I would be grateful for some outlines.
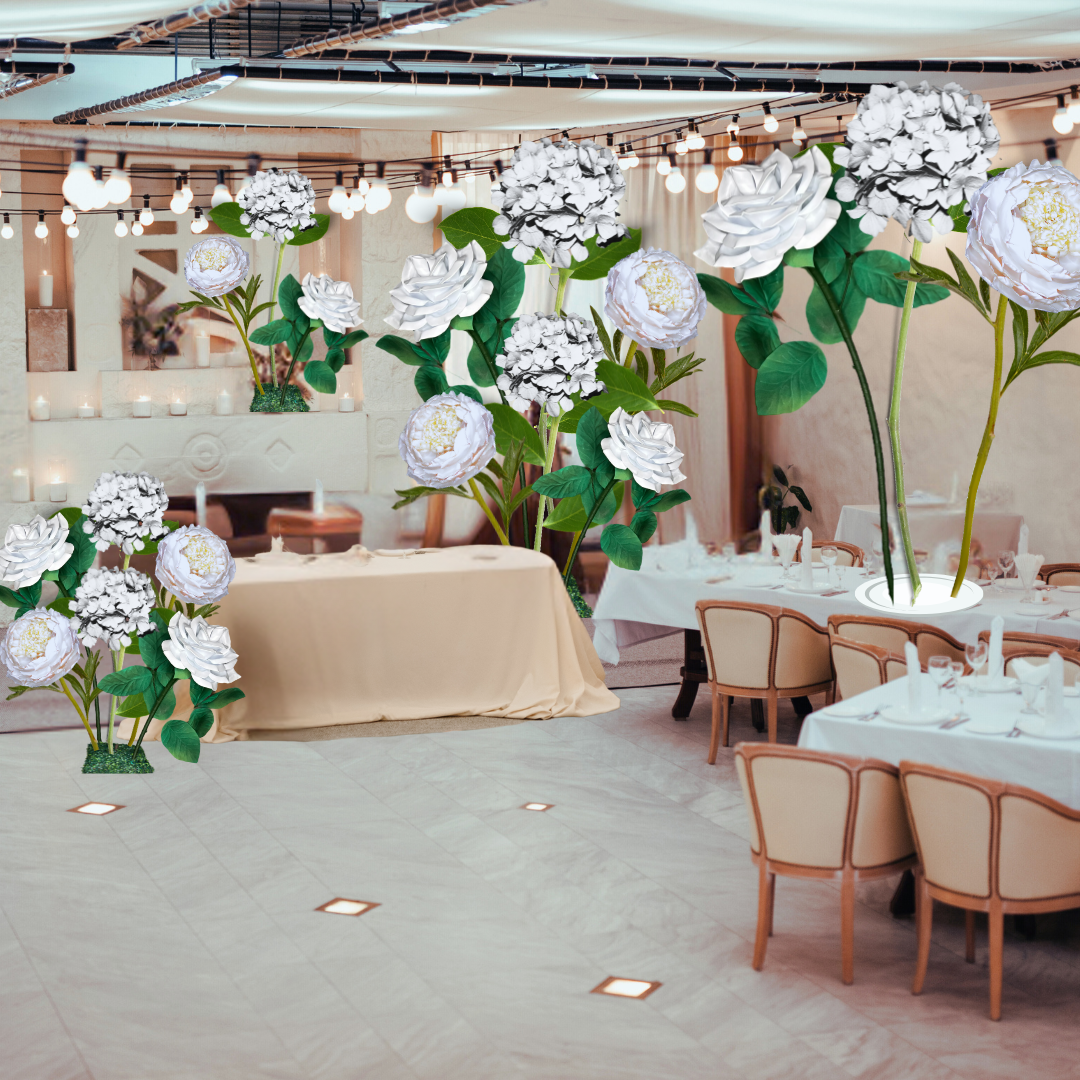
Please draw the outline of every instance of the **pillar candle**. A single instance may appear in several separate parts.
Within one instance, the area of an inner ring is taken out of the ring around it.
[[[322,480],[316,479],[313,497],[313,510],[316,515],[323,515],[325,511],[324,490]]]
[[[813,538],[811,529],[807,527],[803,529],[802,550],[801,579],[800,585],[803,589],[810,590],[813,586],[813,575],[812,552]]]
[[[28,470],[24,468],[14,468],[11,475],[11,502],[22,503],[30,501],[30,483]]]
[[[760,554],[766,558],[771,559],[772,555],[772,540],[770,512],[767,509],[762,512],[761,518],[760,533],[761,540],[760,545]]]
[[[53,303],[53,277],[46,272],[43,272],[39,279],[39,307],[51,307]]]
[[[137,398],[133,401],[133,416],[136,417],[146,418],[151,416],[151,401],[150,397],[145,395]]]
[[[1029,550],[1029,528],[1025,522],[1020,527],[1019,537],[1017,549],[1017,554],[1028,554]]]
[[[215,405],[215,414],[221,416],[231,415],[233,411],[233,403],[231,394],[226,389],[222,389],[217,397]]]
[[[90,418],[94,417],[95,413],[94,407],[86,403],[78,406],[77,412],[79,418]]]
[[[187,404],[183,401],[171,401],[169,408],[170,415],[179,416],[183,416],[187,414]]]
[[[204,482],[201,481],[196,484],[195,491],[195,504],[196,522],[198,526],[206,527],[207,522],[206,503],[206,487]]]
[[[40,394],[31,404],[30,411],[31,419],[35,421],[46,421],[50,419],[50,401]]]
[[[355,411],[355,401],[350,394],[346,393],[338,401],[338,406],[339,412],[351,412]]]
[[[210,366],[210,338],[208,334],[201,333],[195,335],[196,357],[196,367],[206,368]]]

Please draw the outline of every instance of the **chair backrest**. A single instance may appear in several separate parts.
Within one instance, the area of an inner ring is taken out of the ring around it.
[[[1006,631],[1003,635],[1003,647],[1010,644],[1017,644],[1043,646],[1047,646],[1057,650],[1080,651],[1080,640],[1057,636],[1015,631]],[[989,642],[990,630],[979,631],[978,640]]]
[[[834,636],[831,640],[831,656],[838,698],[843,699],[853,697],[890,681],[888,662],[893,661],[894,679],[906,673],[906,663],[903,658],[890,653],[881,647]]]
[[[1054,563],[1052,564],[1045,564],[1040,568],[1039,577],[1046,582],[1055,586],[1068,585],[1080,585],[1080,563]]]
[[[731,601],[697,601],[696,610],[710,679],[719,684],[754,689],[769,689],[774,668],[778,633],[777,619],[782,609],[771,605],[760,605]]]
[[[1062,656],[1064,671],[1064,682],[1067,687],[1075,685],[1080,674],[1080,652],[1066,650],[1045,646],[1003,643],[1003,656],[1005,660],[1005,674],[1013,676],[1012,661],[1016,659],[1022,659],[1036,665],[1045,664],[1052,653],[1057,652]]]
[[[925,668],[930,657],[942,655],[946,655],[955,661],[965,662],[965,645],[943,630],[919,624],[915,624],[913,639],[919,651],[920,664]]]
[[[777,618],[778,632],[773,684],[780,690],[806,687],[831,682],[833,677],[829,648],[829,636],[827,630],[799,612],[784,609]]]
[[[736,762],[751,821],[751,848],[771,861],[820,870],[838,870],[848,865],[859,867],[881,866],[908,857],[915,849],[907,823],[895,767],[884,762],[772,744],[740,743],[735,748]]]
[[[921,624],[908,624],[903,621],[868,615],[843,615],[835,614],[828,617],[828,625],[830,636],[836,636],[877,646],[895,654],[902,655],[906,643],[912,639],[909,627]]]
[[[837,554],[836,566],[854,567],[863,567],[865,556],[862,548],[850,543],[837,541],[817,540],[812,543],[811,561],[816,564],[821,562],[820,550],[827,546],[835,547]],[[796,556],[796,561],[802,561],[802,544],[800,543]]]

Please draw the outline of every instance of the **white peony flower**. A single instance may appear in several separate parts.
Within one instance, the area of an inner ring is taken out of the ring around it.
[[[659,492],[663,484],[676,484],[687,478],[679,469],[685,454],[676,447],[673,425],[667,423],[651,421],[644,413],[631,415],[618,407],[608,420],[609,438],[601,440],[601,448],[610,463],[620,469],[628,469],[640,486]]]
[[[237,194],[237,202],[241,208],[240,222],[248,228],[252,237],[257,240],[269,235],[279,244],[293,239],[297,232],[317,224],[314,216],[315,194],[310,179],[296,171],[282,172],[274,167],[269,170],[257,172],[250,183]]]
[[[230,292],[242,283],[249,271],[249,255],[238,242],[230,236],[214,236],[200,240],[189,249],[185,258],[184,269],[185,278],[191,289],[206,296],[217,296]]]
[[[162,521],[162,515],[169,505],[163,482],[147,473],[103,473],[98,479],[81,509],[88,519],[83,524],[84,531],[93,538],[95,545],[99,551],[107,550],[110,545],[117,544],[127,555],[143,548],[145,539],[158,540],[168,532]]]
[[[160,584],[180,600],[199,605],[211,603],[226,595],[236,570],[235,563],[224,541],[208,529],[193,525],[175,530],[159,542],[155,573]]]
[[[508,234],[515,259],[527,263],[538,249],[552,266],[569,269],[572,259],[584,260],[588,254],[583,241],[595,236],[602,246],[627,234],[627,228],[616,221],[619,201],[625,193],[626,182],[613,151],[587,140],[577,145],[567,138],[557,143],[546,137],[538,142],[522,142],[510,164],[490,191],[492,204],[501,214],[492,221],[495,234]]]
[[[175,668],[187,670],[195,683],[216,692],[219,684],[233,682],[240,678],[234,668],[239,655],[232,649],[228,627],[211,625],[201,616],[190,619],[178,612],[169,621],[169,637],[162,644],[162,651]]]
[[[0,645],[0,662],[16,685],[34,687],[46,686],[57,681],[70,672],[79,659],[79,643],[67,617],[47,608],[39,607],[26,613],[11,623]]]
[[[970,198],[983,182],[1001,141],[988,106],[977,94],[970,94],[954,82],[938,90],[924,81],[914,88],[901,81],[894,86],[877,85],[860,101],[855,118],[848,125],[845,145],[834,152],[834,163],[846,167],[846,174],[837,182],[836,193],[841,201],[857,203],[850,215],[859,219],[862,231],[877,236],[892,217],[923,243],[954,227],[948,209]]]
[[[389,293],[395,310],[383,320],[395,329],[415,332],[416,340],[439,336],[447,329],[455,317],[472,315],[486,303],[493,290],[493,283],[483,278],[487,265],[483,248],[475,240],[459,250],[445,240],[440,249],[431,255],[413,255],[406,260],[400,285]]]
[[[605,296],[605,313],[623,333],[642,346],[664,349],[677,348],[694,337],[706,310],[706,298],[694,272],[670,252],[650,248],[635,252],[615,265],[608,275]]]
[[[826,198],[831,184],[831,165],[817,146],[795,160],[776,149],[763,163],[729,166],[724,168],[716,202],[702,217],[708,243],[694,254],[711,266],[734,268],[736,282],[765,276],[777,268],[788,250],[813,248],[828,234],[840,216],[839,202]]]
[[[1080,306],[1080,180],[1064,168],[1032,161],[1030,165],[1018,164],[987,181],[971,199],[966,251],[967,258],[991,287],[1024,308],[1053,312],[1071,310]]]
[[[333,332],[344,334],[353,326],[359,326],[363,321],[360,317],[360,305],[354,299],[351,283],[343,281],[337,282],[328,275],[316,276],[310,273],[305,276],[301,285],[303,294],[297,300],[299,308],[311,319],[320,319],[325,327]]]
[[[62,515],[58,514],[47,521],[38,514],[27,524],[13,524],[8,527],[4,544],[0,551],[0,579],[13,583],[16,589],[35,584],[44,572],[59,570],[73,554],[74,546],[66,540],[70,529]]]
[[[399,440],[399,451],[407,466],[408,475],[422,485],[439,488],[455,486],[474,478],[496,454],[492,415],[485,407],[464,394],[450,392],[431,397],[410,414]]]
[[[149,616],[156,602],[151,579],[135,569],[90,568],[76,590],[70,623],[85,646],[91,647],[99,641],[107,642],[110,649],[116,651],[131,644],[132,636],[149,632],[154,628]]]
[[[522,412],[533,402],[539,402],[552,417],[573,408],[572,394],[590,395],[605,388],[596,378],[597,363],[605,357],[593,322],[576,315],[561,316],[537,313],[520,317],[503,345],[505,352],[498,355],[494,361],[503,370],[496,382],[511,406]]]

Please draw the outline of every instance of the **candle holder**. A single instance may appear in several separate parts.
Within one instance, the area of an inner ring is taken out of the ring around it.
[[[31,402],[30,407],[30,416],[33,421],[48,421],[51,416],[51,408],[49,399],[39,393]]]
[[[38,280],[39,290],[39,307],[50,307],[53,305],[54,293],[54,279],[47,271],[43,271]]]
[[[147,395],[142,395],[135,398],[132,404],[133,412],[133,416],[137,418],[149,418],[151,415],[151,398]]]
[[[25,503],[30,501],[30,480],[28,468],[17,467],[12,470],[11,477],[11,501],[15,503]]]
[[[208,368],[210,365],[210,335],[203,333],[199,333],[195,335],[196,358],[196,367],[201,368]]]
[[[338,411],[344,413],[355,412],[355,400],[350,393],[346,393],[338,399]]]
[[[217,397],[215,403],[215,414],[221,416],[233,415],[233,398],[228,389],[222,388]]]
[[[95,408],[88,403],[84,403],[77,408],[77,414],[79,418],[93,418],[95,415]]]
[[[186,387],[182,386],[174,386],[170,388],[169,414],[175,416],[182,416],[187,415]]]
[[[67,502],[66,464],[66,459],[60,458],[48,459],[47,466],[49,497],[50,502]]]

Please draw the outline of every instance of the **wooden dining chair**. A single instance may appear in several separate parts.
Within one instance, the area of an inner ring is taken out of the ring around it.
[[[728,746],[729,716],[729,696],[766,700],[768,741],[775,744],[777,736],[777,703],[779,697],[793,698],[825,691],[831,702],[833,681],[828,632],[801,613],[777,606],[733,601],[698,600],[696,610],[704,648],[712,706],[712,729],[708,763],[715,764],[722,726],[723,745]]]
[[[902,760],[898,769],[921,867],[915,871],[918,954],[912,993],[921,994],[929,960],[934,899],[966,911],[967,937],[966,960],[975,960],[975,912],[987,912],[989,925],[990,1017],[1000,1020],[1003,974],[1004,914],[1036,914],[1080,907],[1080,813],[1032,789]]]
[[[834,547],[837,551],[837,557],[836,566],[855,567],[863,567],[865,557],[863,549],[851,543],[826,540],[817,540],[812,543],[811,561],[816,564],[821,562],[820,550],[827,546]],[[796,556],[796,561],[802,561],[802,544],[800,543]]]
[[[1046,663],[1052,653],[1056,652],[1063,657],[1064,683],[1067,687],[1075,685],[1080,674],[1080,652],[1045,646],[1003,642],[1003,658],[1005,662],[1005,674],[1011,676],[1015,674],[1012,668],[1012,660],[1021,659],[1037,665]]]
[[[735,747],[735,763],[749,813],[751,857],[759,869],[758,913],[753,962],[755,971],[763,967],[768,939],[772,935],[776,875],[841,881],[841,978],[846,985],[853,982],[855,882],[897,875],[915,864],[915,849],[902,798],[897,769],[886,762],[793,747],[741,742]]]
[[[1063,637],[1016,631],[1005,631],[1003,635],[1003,646],[1010,644],[1017,644],[1045,646],[1058,650],[1080,651],[1080,640]],[[978,640],[989,643],[990,630],[979,631]]]
[[[834,636],[829,642],[835,682],[835,698],[840,699],[850,698],[906,675],[907,669],[905,658],[881,647]]]
[[[1049,584],[1056,586],[1069,585],[1073,586],[1080,585],[1080,563],[1051,563],[1042,565],[1039,571],[1039,578]]]
[[[925,670],[929,657],[937,655],[948,655],[952,660],[963,661],[965,657],[964,644],[946,632],[932,625],[907,620],[869,615],[845,615],[835,614],[828,617],[828,626],[830,637],[841,637],[879,646],[897,655],[904,655],[904,645],[910,641],[919,649],[920,662]]]

